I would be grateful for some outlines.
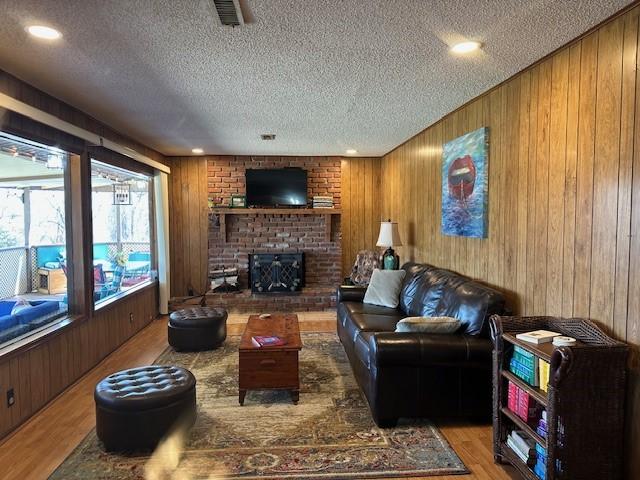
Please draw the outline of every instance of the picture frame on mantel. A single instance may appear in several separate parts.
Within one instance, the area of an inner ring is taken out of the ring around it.
[[[230,207],[233,208],[246,208],[246,197],[245,195],[241,195],[233,194],[231,197],[230,203]]]

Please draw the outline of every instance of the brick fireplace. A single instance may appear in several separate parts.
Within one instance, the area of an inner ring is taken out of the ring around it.
[[[295,311],[324,310],[335,306],[335,290],[341,281],[341,240],[340,215],[323,215],[288,213],[248,213],[225,215],[224,228],[220,226],[220,216],[214,213],[210,215],[208,248],[209,272],[224,267],[238,269],[240,293],[211,293],[207,295],[207,303],[223,306],[232,311],[246,312]],[[232,194],[245,194],[245,168],[270,168],[299,167],[308,171],[308,199],[315,195],[333,195],[335,209],[340,209],[340,159],[336,157],[210,157],[207,164],[208,196],[218,204],[228,205]],[[249,257],[257,253],[282,254],[304,253],[304,286],[296,292],[273,295],[252,292],[249,282],[250,274]]]

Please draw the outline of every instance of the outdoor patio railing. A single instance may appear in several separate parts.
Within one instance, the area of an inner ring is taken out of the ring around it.
[[[59,252],[64,249],[64,245],[51,244],[26,247],[20,247],[0,248],[0,299],[22,294],[36,290],[38,286],[38,270],[48,261],[58,261]],[[119,245],[115,242],[94,243],[94,256],[96,260],[113,261],[120,251],[126,258],[133,253],[150,253],[150,246],[149,242],[123,242]]]

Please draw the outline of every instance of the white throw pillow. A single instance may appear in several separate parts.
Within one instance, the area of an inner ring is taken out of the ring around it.
[[[399,297],[403,280],[406,274],[406,270],[386,270],[374,269],[371,279],[364,296],[363,303],[393,308],[397,308],[399,301]]]
[[[408,317],[399,321],[396,327],[396,332],[415,332],[439,334],[449,334],[454,333],[460,328],[461,322],[455,318],[449,317]]]

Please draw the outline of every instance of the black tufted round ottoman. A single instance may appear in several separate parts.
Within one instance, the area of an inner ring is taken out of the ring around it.
[[[196,380],[191,372],[181,367],[156,365],[129,369],[115,373],[103,379],[97,384],[94,394],[96,406],[96,433],[107,451],[129,451],[153,449],[157,444],[179,421],[189,425],[196,419]]]
[[[221,345],[226,340],[226,329],[227,311],[221,308],[203,307],[196,307],[179,310],[170,315],[168,325],[168,343],[177,350],[193,351],[202,350],[213,349]]]

